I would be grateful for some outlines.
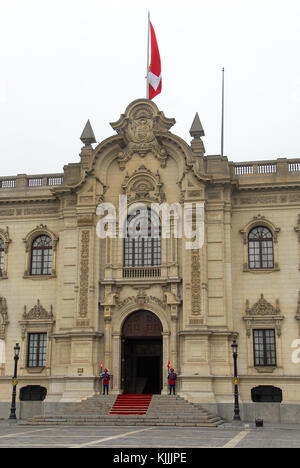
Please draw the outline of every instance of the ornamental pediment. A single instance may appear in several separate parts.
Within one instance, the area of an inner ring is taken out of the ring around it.
[[[128,202],[136,201],[151,201],[160,203],[165,200],[165,195],[162,189],[163,185],[158,171],[154,174],[148,169],[143,165],[142,165],[130,175],[127,173],[125,177],[124,182],[122,185],[122,190],[123,194],[127,196]]]
[[[281,313],[279,305],[279,299],[276,300],[276,305],[274,306],[265,299],[263,294],[261,294],[260,298],[251,308],[249,304],[249,300],[246,301],[246,314],[243,318],[246,325],[247,335],[249,339],[251,335],[251,330],[255,327],[270,327],[275,328],[277,332],[277,336],[280,337],[281,333],[282,321],[284,320],[284,316]]]
[[[118,161],[121,171],[125,168],[126,163],[134,154],[138,154],[141,158],[151,153],[160,161],[161,167],[165,167],[168,156],[166,148],[163,145],[159,138],[160,135],[167,132],[175,123],[175,119],[170,119],[165,117],[163,112],[158,110],[157,106],[151,101],[143,99],[135,101],[128,106],[125,112],[117,122],[111,123],[112,128],[120,135],[122,136],[125,144],[124,148],[118,154]]]
[[[36,305],[31,309],[27,312],[26,307],[25,305],[24,309],[23,318],[25,320],[53,320],[53,313],[52,311],[53,309],[51,304],[50,311],[49,313],[41,304],[39,298]]]
[[[279,299],[276,300],[276,305],[274,306],[271,304],[265,299],[263,294],[261,294],[261,296],[259,300],[250,308],[249,304],[249,300],[246,301],[246,315],[249,316],[261,316],[276,315],[280,315]]]

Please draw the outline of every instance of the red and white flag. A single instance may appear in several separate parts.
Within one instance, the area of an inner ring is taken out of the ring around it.
[[[154,29],[151,22],[149,21],[150,32],[151,52],[151,61],[148,72],[148,96],[151,101],[157,94],[161,93],[162,86],[161,65],[160,54]]]
[[[170,361],[168,361],[168,363],[167,367],[170,371]]]

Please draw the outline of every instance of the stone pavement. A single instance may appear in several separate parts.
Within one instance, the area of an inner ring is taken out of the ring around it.
[[[186,452],[188,457],[190,449],[209,448],[300,448],[300,425],[281,426],[277,425],[266,425],[262,428],[257,428],[252,424],[244,424],[240,426],[235,426],[231,424],[226,424],[217,428],[173,427],[132,427],[70,426],[29,426],[2,420],[0,424],[0,448],[110,448],[109,457],[125,454],[127,450],[134,454],[134,449],[146,448],[166,451],[170,449],[179,449]]]

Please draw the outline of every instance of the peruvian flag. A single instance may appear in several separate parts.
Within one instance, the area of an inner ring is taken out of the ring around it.
[[[159,51],[156,37],[154,29],[152,25],[151,21],[149,21],[150,30],[151,50],[151,61],[148,72],[149,99],[151,100],[157,95],[161,92],[162,87],[161,68],[161,64],[160,55]]]

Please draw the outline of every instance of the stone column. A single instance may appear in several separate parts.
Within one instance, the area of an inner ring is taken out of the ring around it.
[[[121,334],[119,333],[113,333],[112,338],[113,341],[112,346],[112,363],[113,383],[111,393],[116,394],[122,393],[121,392]]]
[[[111,317],[110,315],[108,316],[104,316],[104,326],[105,330],[104,337],[104,366],[111,370]]]
[[[168,392],[168,388],[167,373],[168,375],[167,363],[169,359],[169,332],[162,332],[163,344],[163,354],[162,358],[163,364],[163,371],[162,375],[163,381],[163,385],[162,389],[161,394],[167,394]]]
[[[178,353],[177,344],[177,326],[178,318],[177,313],[171,316],[171,353],[170,357],[171,365],[176,369],[174,370],[178,371],[178,366],[177,357]],[[172,306],[175,307],[177,310],[177,306]]]

